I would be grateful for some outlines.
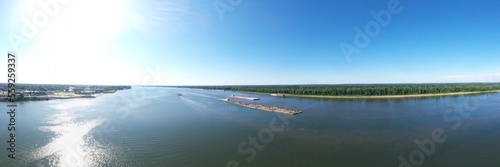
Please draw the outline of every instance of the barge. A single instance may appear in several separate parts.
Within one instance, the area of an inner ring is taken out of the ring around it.
[[[259,100],[261,100],[259,98],[249,97],[237,96],[233,95],[230,97],[234,98],[238,98],[241,99],[254,101]]]
[[[261,110],[263,111],[274,112],[285,114],[296,115],[302,113],[302,111],[301,110],[283,109],[285,108],[275,107],[265,106],[257,104],[251,104],[238,101],[234,100],[230,100],[229,98],[223,100],[229,103],[245,107]]]

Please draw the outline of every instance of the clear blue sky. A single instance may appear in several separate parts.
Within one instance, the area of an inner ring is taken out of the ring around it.
[[[231,7],[233,11],[227,11],[220,17],[211,0],[135,0],[68,0],[65,4],[58,3],[58,10],[48,17],[47,24],[40,27],[35,35],[19,45],[19,81],[26,83],[101,84],[162,85],[221,85],[244,84],[332,84],[355,83],[417,83],[440,82],[500,82],[500,2],[491,0],[474,1],[460,0],[400,0],[401,13],[391,15],[391,21],[376,34],[368,45],[347,59],[339,45],[343,42],[354,46],[355,26],[364,30],[367,23],[376,20],[369,12],[387,10],[390,0],[318,0],[314,1],[298,0],[245,0]],[[0,5],[0,35],[0,50],[3,55],[14,48],[9,39],[13,33],[23,37],[23,18],[30,20],[40,12],[47,14],[36,2],[47,2],[56,0],[25,1],[1,0]],[[6,58],[0,60],[0,69],[6,69]],[[231,5],[225,0],[220,0],[222,4]]]

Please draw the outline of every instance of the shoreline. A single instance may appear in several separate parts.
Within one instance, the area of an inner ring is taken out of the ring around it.
[[[11,102],[12,99],[14,102],[29,101],[43,101],[59,99],[65,99],[88,98],[95,98],[103,95],[104,94],[112,94],[118,91],[132,89],[132,86],[116,86],[108,85],[110,86],[94,85],[71,85],[49,84],[16,84],[14,89],[10,88],[7,86],[0,86],[0,102]]]
[[[102,92],[104,93],[96,94],[85,94],[65,93],[58,93],[51,95],[36,95],[24,97],[23,99],[16,99],[15,103],[16,102],[37,101],[45,101],[61,99],[81,99],[96,98],[103,95],[104,94],[114,94],[110,92]],[[8,97],[2,97],[4,96],[0,97],[0,102],[9,102],[9,101]]]
[[[429,94],[424,94],[402,95],[393,95],[371,96],[361,96],[363,95],[355,96],[342,96],[320,95],[307,95],[289,94],[285,94],[284,93],[285,97],[279,97],[282,98],[292,97],[305,98],[316,98],[337,99],[397,99],[410,98],[431,97],[443,97],[450,96],[471,95],[483,94],[494,93],[500,93],[500,90],[493,90],[495,91],[491,91],[469,92],[457,92],[451,93]],[[255,94],[266,95],[270,96],[270,93],[254,92],[238,91],[234,91],[237,92],[248,93]]]
[[[14,102],[36,101],[46,101],[60,99],[76,99],[83,98],[81,99],[90,98],[98,98],[94,95],[77,95],[75,96],[39,96],[25,97],[25,98],[21,100],[17,100]],[[3,102],[9,102],[8,99],[8,98],[3,97],[0,101]]]

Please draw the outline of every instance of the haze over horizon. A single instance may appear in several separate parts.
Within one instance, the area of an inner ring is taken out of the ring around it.
[[[5,55],[10,51],[15,51],[18,56],[18,83],[125,85],[279,85],[304,84],[428,83],[487,82],[500,82],[500,28],[499,13],[496,8],[500,5],[498,1],[467,1],[395,0],[314,1],[281,1],[243,0],[238,4],[230,4],[224,0],[207,1],[183,0],[146,0],[142,1],[124,0],[74,0],[58,1],[54,0],[22,1],[1,1],[0,30],[0,52]],[[356,46],[357,26],[362,31],[374,21],[380,25],[379,33],[373,33],[365,47]],[[395,9],[399,11],[390,15],[390,19],[384,27],[372,13],[381,14],[396,2],[401,2]],[[347,57],[341,46],[342,42],[355,47],[360,51]],[[0,60],[0,68],[7,69],[6,56]],[[221,14],[221,5],[228,10]],[[6,77],[6,69],[2,72]]]

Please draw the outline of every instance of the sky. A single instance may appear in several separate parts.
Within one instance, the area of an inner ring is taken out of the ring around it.
[[[498,9],[500,1],[486,0],[473,1],[463,0],[318,0],[312,1],[298,0],[70,0],[0,0],[0,53],[6,55],[9,51],[17,55],[17,83],[130,85],[253,85],[298,84],[407,83],[482,82],[500,82],[500,13]],[[7,69],[7,55],[0,59],[0,69]],[[8,71],[2,71],[4,77]]]

